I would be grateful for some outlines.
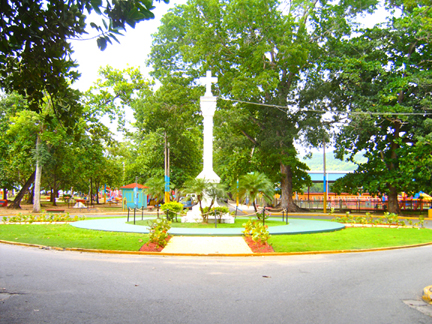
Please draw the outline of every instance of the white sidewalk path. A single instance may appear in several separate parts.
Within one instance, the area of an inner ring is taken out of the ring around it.
[[[170,239],[167,245],[162,251],[164,253],[179,253],[210,254],[252,254],[251,250],[242,237],[216,237],[208,236],[204,237],[198,236],[175,236]]]

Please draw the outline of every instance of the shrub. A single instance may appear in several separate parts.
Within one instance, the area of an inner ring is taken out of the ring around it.
[[[166,239],[168,236],[168,232],[171,227],[171,223],[169,220],[160,218],[161,219],[157,219],[149,221],[149,241],[152,243],[156,244],[161,247],[165,247],[166,243],[167,245]]]
[[[361,224],[366,225],[364,224],[379,225],[387,225],[392,226],[390,225],[403,226],[401,227],[407,226],[406,222],[398,219],[398,215],[394,214],[395,213],[384,212],[384,218],[378,218],[374,219],[372,215],[368,212],[363,216],[353,217],[347,211],[346,216],[335,217],[332,221],[343,223]],[[414,228],[420,228],[424,227],[424,216],[420,215],[418,223],[414,223],[410,220],[407,221],[409,225]]]
[[[22,215],[20,212],[18,215],[11,217],[8,220],[7,217],[3,217],[3,222],[16,223],[27,223],[31,224],[35,222],[50,222],[48,223],[57,222],[69,222],[81,220],[85,220],[85,216],[80,217],[76,216],[72,218],[68,213],[61,215],[57,214],[47,215],[46,214],[36,215],[36,216],[31,214],[27,215]]]
[[[160,207],[162,211],[164,211],[167,217],[167,220],[171,221],[175,218],[177,214],[182,212],[183,210],[183,204],[174,201],[172,202],[166,203],[164,204]]]

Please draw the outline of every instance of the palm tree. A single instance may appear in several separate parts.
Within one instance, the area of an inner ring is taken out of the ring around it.
[[[165,192],[165,182],[164,178],[160,177],[155,177],[148,179],[146,183],[144,185],[148,187],[147,191],[149,195],[150,196],[156,199],[156,202],[159,202],[163,200]],[[159,213],[160,203],[157,203],[157,218],[159,218]]]
[[[220,198],[224,196],[226,191],[223,185],[210,182],[204,179],[197,178],[195,179],[191,179],[185,182],[182,192],[186,194],[195,194],[197,198],[199,204],[202,217],[204,222],[207,222],[208,218],[204,213],[202,203],[205,196],[208,196],[211,200],[209,207],[209,211],[213,205],[218,196]]]
[[[257,207],[255,201],[261,192],[264,198],[267,202],[271,202],[272,198],[274,194],[274,184],[269,180],[265,174],[257,172],[253,173],[241,176],[239,180],[238,192],[241,199],[248,197],[249,199],[253,201],[254,210],[257,212]]]

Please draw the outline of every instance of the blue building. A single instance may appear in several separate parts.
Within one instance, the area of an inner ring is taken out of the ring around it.
[[[137,183],[133,183],[127,185],[120,188],[122,191],[122,205],[123,209],[130,208],[143,208],[141,207],[147,208],[147,195],[145,192],[146,186]]]

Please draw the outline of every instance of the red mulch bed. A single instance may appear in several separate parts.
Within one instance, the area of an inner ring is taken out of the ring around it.
[[[160,252],[162,251],[164,247],[160,247],[160,246],[156,244],[151,242],[148,242],[142,246],[139,251],[148,252]],[[168,242],[172,236],[169,236],[165,239],[167,243],[169,243]]]
[[[262,243],[259,241],[257,242],[253,241],[251,237],[250,236],[246,236],[244,237],[245,241],[251,249],[253,253],[269,253],[274,252],[274,251],[273,247],[266,242],[267,243]]]

